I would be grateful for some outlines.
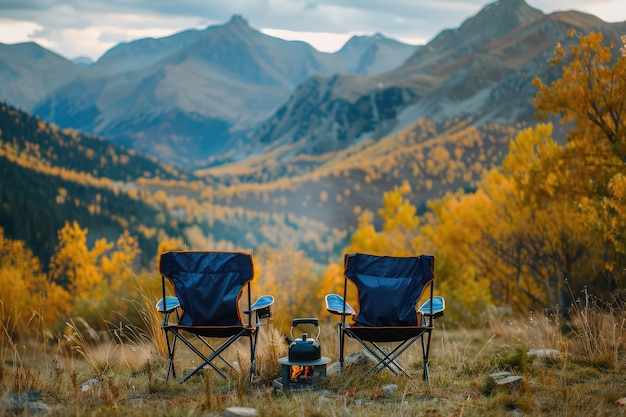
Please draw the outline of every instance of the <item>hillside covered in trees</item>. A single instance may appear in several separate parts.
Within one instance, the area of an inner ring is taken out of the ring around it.
[[[99,236],[114,240],[126,229],[137,236],[143,249],[152,256],[157,247],[156,229],[173,236],[179,235],[177,224],[171,215],[144,201],[129,185],[142,178],[149,178],[161,180],[188,179],[181,173],[154,160],[139,156],[134,153],[95,137],[68,130],[63,131],[36,118],[5,105],[0,105],[0,171],[2,178],[0,185],[0,225],[7,237],[25,241],[37,257],[45,261],[53,255],[57,241],[57,231],[61,229],[66,221],[76,221],[91,231],[92,240]]]

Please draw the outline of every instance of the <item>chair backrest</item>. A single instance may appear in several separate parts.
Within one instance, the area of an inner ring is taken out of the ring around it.
[[[345,255],[344,276],[355,284],[358,294],[358,306],[354,324],[364,326],[418,326],[418,315],[415,307],[426,287],[430,285],[430,297],[432,297],[432,285],[434,278],[434,257],[426,255],[411,257],[403,257],[381,256],[357,253]],[[344,286],[344,300],[346,297],[347,286]]]
[[[159,267],[161,274],[171,282],[184,312],[179,321],[179,325],[192,326],[240,326],[242,322],[238,304],[244,288],[247,284],[249,290],[249,283],[254,278],[252,257],[249,253],[237,252],[199,251],[174,251],[161,254]]]

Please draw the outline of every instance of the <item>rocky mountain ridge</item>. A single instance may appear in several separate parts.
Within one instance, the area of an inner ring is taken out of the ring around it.
[[[456,29],[443,31],[396,69],[367,77],[341,76],[310,78],[299,86],[286,104],[255,130],[248,141],[262,149],[278,147],[304,139],[306,143],[298,153],[316,154],[343,149],[365,138],[379,139],[399,131],[417,120],[426,118],[439,122],[459,118],[472,120],[474,124],[497,123],[510,125],[535,123],[535,113],[532,99],[536,93],[531,81],[537,76],[548,82],[558,76],[559,70],[548,63],[558,42],[566,46],[577,41],[568,36],[570,29],[584,33],[601,31],[608,40],[619,44],[620,35],[626,32],[626,23],[607,23],[594,16],[572,11],[547,15],[531,7],[523,0],[500,0],[487,6]]]
[[[381,35],[353,38],[338,52],[331,54],[320,52],[305,42],[287,41],[266,35],[251,27],[243,17],[236,15],[227,23],[200,30],[189,30],[160,39],[143,39],[118,45],[107,52],[93,65],[79,66],[34,44],[0,45],[0,99],[60,126],[98,135],[116,143],[182,166],[192,166],[202,159],[221,152],[254,125],[268,117],[289,95],[299,83],[316,74],[328,75],[342,73],[366,75],[396,67],[418,48],[388,39]],[[38,50],[41,57],[31,57],[21,50]],[[12,63],[11,54],[19,52],[22,60]],[[46,77],[39,70],[45,67],[51,75]],[[50,79],[50,83],[32,82]]]
[[[34,44],[0,45],[0,99],[56,124],[94,134],[181,167],[193,169],[219,165],[261,155],[283,147],[290,150],[279,158],[334,152],[351,147],[366,139],[381,140],[426,117],[438,123],[459,118],[470,120],[477,126],[487,123],[522,125],[535,123],[532,80],[539,76],[545,83],[557,77],[560,70],[548,63],[557,42],[566,46],[577,41],[568,36],[570,29],[584,33],[598,31],[615,44],[626,30],[626,22],[607,23],[594,16],[574,11],[546,14],[521,0],[500,0],[490,4],[455,29],[444,30],[424,47],[407,46],[379,35],[353,38],[336,54],[321,53],[304,42],[291,42],[267,36],[252,28],[242,16],[233,16],[229,22],[201,30],[189,30],[160,39],[143,39],[115,46],[91,66],[78,66]]]

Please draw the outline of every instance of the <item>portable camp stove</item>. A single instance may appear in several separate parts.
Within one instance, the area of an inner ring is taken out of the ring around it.
[[[272,385],[275,391],[280,390],[287,392],[306,389],[310,390],[317,389],[320,383],[326,380],[326,364],[330,362],[329,358],[321,356],[321,350],[318,340],[320,332],[319,322],[317,318],[297,318],[292,321],[290,332],[291,337],[285,335],[285,338],[289,344],[288,356],[279,359],[278,361],[281,365],[281,377],[273,381]],[[314,338],[309,338],[307,333],[302,333],[298,338],[294,339],[294,329],[299,326],[305,324],[312,324],[317,330],[317,336]]]

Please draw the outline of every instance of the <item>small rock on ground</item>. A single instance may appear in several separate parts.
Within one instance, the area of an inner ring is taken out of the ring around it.
[[[230,407],[225,410],[224,415],[225,417],[254,416],[258,416],[259,414],[257,410],[253,408],[245,407]]]

